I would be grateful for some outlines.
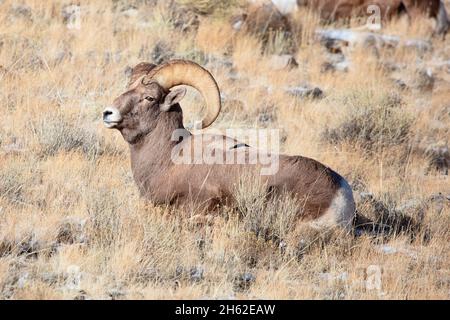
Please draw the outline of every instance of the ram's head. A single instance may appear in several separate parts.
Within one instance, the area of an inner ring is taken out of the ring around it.
[[[103,113],[103,120],[106,127],[118,129],[128,143],[133,143],[137,139],[150,133],[160,122],[161,114],[168,112],[182,112],[178,103],[186,94],[186,88],[173,88],[180,85],[187,85],[196,88],[203,96],[207,105],[206,114],[201,123],[203,129],[212,124],[217,117],[221,108],[220,93],[216,82],[210,73],[200,66],[192,62],[181,60],[173,60],[158,66],[147,63],[142,63],[133,68],[131,80],[127,91],[114,100],[113,104],[105,109]]]

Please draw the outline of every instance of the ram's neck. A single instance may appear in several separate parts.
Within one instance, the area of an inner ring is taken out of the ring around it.
[[[138,142],[130,145],[131,161],[131,165],[134,178],[139,188],[142,192],[151,187],[152,181],[156,180],[168,169],[173,165],[171,158],[171,154],[173,149],[179,141],[172,139],[177,135],[191,135],[183,126],[181,108],[176,108],[172,111],[166,112],[161,115],[155,128]]]

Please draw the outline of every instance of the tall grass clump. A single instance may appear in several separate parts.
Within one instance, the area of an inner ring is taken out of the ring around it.
[[[259,180],[249,177],[245,177],[236,184],[234,195],[238,212],[242,218],[242,223],[247,231],[254,233],[256,236],[265,240],[278,242],[286,238],[295,227],[295,222],[298,216],[301,204],[285,192],[277,193]]]
[[[358,145],[365,149],[374,151],[381,147],[387,147],[400,145],[405,143],[409,140],[411,126],[413,122],[412,116],[403,107],[404,105],[398,95],[393,93],[383,93],[381,95],[370,90],[364,91],[357,90],[338,98],[335,103],[343,108],[345,115],[338,125],[333,127],[329,127],[322,133],[322,138],[332,144],[339,144],[345,142]]]
[[[217,0],[175,0],[176,3],[192,10],[200,14],[204,15],[219,14],[223,14],[231,9],[242,5],[243,1],[241,0],[231,0],[227,1]]]
[[[104,138],[99,136],[93,127],[88,126],[81,119],[71,120],[65,118],[61,115],[56,115],[52,118],[43,118],[32,125],[33,134],[36,136],[42,156],[53,156],[60,152],[67,152],[78,151],[90,159],[95,158],[104,154],[115,154],[119,152],[115,147],[105,142]]]
[[[33,182],[37,176],[37,169],[29,164],[31,163],[20,161],[15,161],[14,163],[7,165],[0,165],[0,197],[8,200],[13,203],[18,204],[26,202],[26,190]]]
[[[113,245],[118,238],[121,226],[121,219],[120,210],[121,204],[118,199],[118,195],[112,191],[104,189],[100,189],[87,195],[87,212],[89,216],[89,240],[101,247],[107,247]]]

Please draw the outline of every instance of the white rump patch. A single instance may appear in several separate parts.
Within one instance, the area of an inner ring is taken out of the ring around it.
[[[344,178],[340,178],[340,187],[337,191],[329,207],[324,214],[319,218],[311,223],[313,227],[319,228],[339,226],[343,227],[349,230],[351,229],[353,220],[355,215],[355,206],[352,189],[348,183]]]

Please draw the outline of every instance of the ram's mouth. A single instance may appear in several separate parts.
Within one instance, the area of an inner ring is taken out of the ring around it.
[[[103,112],[103,121],[106,128],[115,128],[122,120],[123,119],[118,109],[114,107],[107,107]]]
[[[104,122],[105,127],[111,129],[116,127],[120,122],[116,121],[108,121],[104,120],[103,122]]]

